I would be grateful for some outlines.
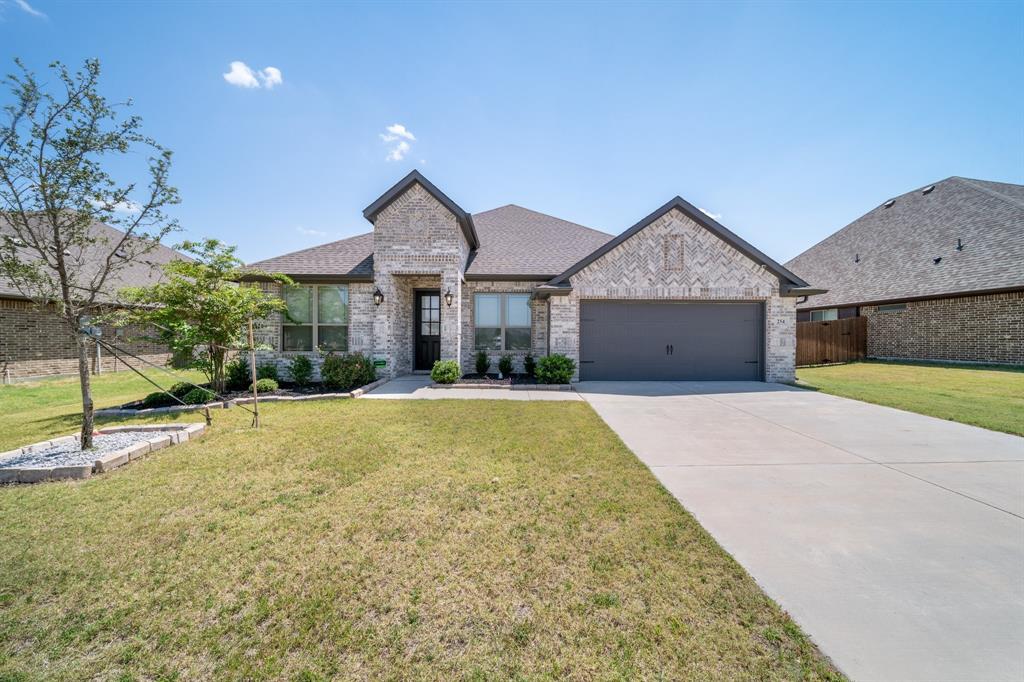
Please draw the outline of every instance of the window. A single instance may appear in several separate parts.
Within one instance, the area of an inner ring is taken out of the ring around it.
[[[883,313],[886,312],[894,312],[901,311],[906,309],[906,303],[897,304],[879,305],[877,308],[877,312]]]
[[[817,310],[811,311],[810,321],[830,321],[838,319],[838,309],[834,308],[829,309]]]
[[[475,294],[474,302],[475,348],[479,350],[531,350],[531,314],[529,294]]]
[[[302,285],[285,287],[283,297],[287,306],[287,314],[282,324],[282,351],[311,351],[318,347],[327,350],[348,351],[347,329],[348,325],[348,287],[341,285]]]

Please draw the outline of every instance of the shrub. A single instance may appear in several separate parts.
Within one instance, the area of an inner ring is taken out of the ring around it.
[[[461,371],[459,365],[455,360],[439,360],[434,363],[431,372],[431,379],[435,382],[441,384],[453,384],[461,377]]]
[[[545,384],[565,384],[570,382],[576,366],[575,362],[571,359],[561,354],[555,354],[543,357],[537,362],[536,371],[536,376],[539,382]]]
[[[311,380],[313,371],[313,364],[307,356],[295,356],[291,361],[289,365],[289,373],[293,382],[300,386],[305,386],[309,384]]]
[[[499,371],[503,376],[509,376],[513,370],[513,360],[510,354],[505,354],[500,357],[498,365]]]
[[[181,398],[184,403],[190,405],[197,405],[206,403],[211,401],[215,398],[215,394],[210,390],[203,388],[194,388]]]
[[[147,395],[142,401],[141,407],[145,409],[163,407],[173,404],[179,404],[163,392],[154,392]]]
[[[355,353],[347,355],[334,355],[329,353],[324,359],[321,369],[321,376],[324,384],[333,389],[348,391],[370,383],[376,379],[376,370],[371,360],[360,353]]]
[[[242,391],[250,384],[250,370],[248,358],[240,354],[226,364],[225,370],[226,380],[226,385],[229,390]]]
[[[258,393],[269,393],[278,390],[279,386],[276,380],[269,378],[263,378],[257,380],[255,383],[255,388]]]
[[[272,379],[276,381],[279,380],[277,364],[265,364],[257,367],[257,379]]]
[[[192,384],[185,382],[178,382],[171,386],[168,392],[172,395],[178,398],[182,398],[195,388]]]
[[[536,366],[536,362],[532,354],[527,354],[524,359],[524,370],[527,375],[531,377],[535,375]]]
[[[483,376],[490,369],[491,363],[486,351],[481,350],[476,355],[475,363],[476,373]]]

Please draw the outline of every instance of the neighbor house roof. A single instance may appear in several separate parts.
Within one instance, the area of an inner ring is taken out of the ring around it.
[[[175,259],[188,260],[191,259],[167,246],[161,244],[144,255],[142,259],[131,263],[117,272],[115,277],[108,279],[103,289],[102,299],[108,301],[116,300],[121,289],[155,284],[163,279],[162,266]],[[102,263],[124,236],[124,232],[100,222],[93,222],[90,228],[91,235],[98,240],[83,250],[71,249],[68,258],[82,263],[82,282],[86,282],[99,272]],[[7,280],[0,278],[0,297],[11,298],[24,298],[23,294]],[[12,235],[14,231],[4,219],[0,219],[0,233]],[[30,258],[32,253],[29,249],[19,249],[20,253]]]
[[[480,245],[470,256],[466,272],[467,278],[505,278],[523,276],[540,280],[548,279],[611,239],[611,235],[512,204],[472,215]],[[373,274],[373,232],[360,235],[249,264],[250,268],[302,278],[335,279],[350,281],[371,281]]]
[[[1020,185],[952,177],[888,200],[785,264],[788,268],[829,292],[811,298],[799,308],[812,308],[875,303],[1024,287],[1024,186]]]

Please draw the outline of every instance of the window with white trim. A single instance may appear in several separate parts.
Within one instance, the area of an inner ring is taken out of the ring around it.
[[[474,295],[474,345],[477,350],[493,350],[497,351],[531,350],[531,314],[529,294],[501,293],[479,293]]]
[[[348,350],[348,287],[344,285],[297,285],[284,287],[283,296],[287,309],[282,322],[282,342],[281,347],[283,351],[311,351],[318,348],[343,352]]]
[[[810,312],[810,321],[832,321],[838,319],[838,308],[831,308],[830,309],[814,310]]]

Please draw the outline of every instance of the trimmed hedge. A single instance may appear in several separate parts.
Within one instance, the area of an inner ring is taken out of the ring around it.
[[[311,382],[313,371],[313,366],[311,360],[306,356],[300,356],[293,357],[289,365],[289,372],[292,382],[299,386],[306,386]]]
[[[461,371],[458,363],[454,360],[440,360],[435,362],[431,370],[431,379],[435,382],[441,384],[451,384],[456,383],[461,376]]]
[[[184,403],[188,405],[195,405],[202,404],[213,401],[216,395],[210,390],[203,388],[194,388],[181,398]]]
[[[279,388],[278,382],[270,378],[265,378],[259,379],[255,382],[255,388],[259,394],[267,393],[275,391]]]
[[[476,354],[475,363],[476,372],[480,375],[485,375],[491,366],[491,362],[486,351],[481,350]]]
[[[565,384],[570,383],[575,370],[576,364],[572,359],[560,354],[553,354],[541,358],[537,363],[535,372],[538,382],[544,384]]]
[[[376,370],[371,360],[359,352],[346,355],[338,355],[328,354],[324,359],[321,369],[321,375],[324,385],[340,391],[348,391],[373,382],[376,378]]]

